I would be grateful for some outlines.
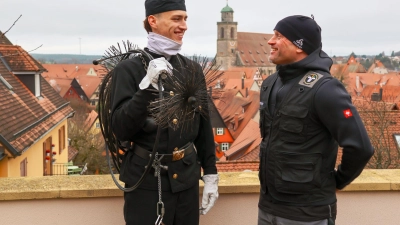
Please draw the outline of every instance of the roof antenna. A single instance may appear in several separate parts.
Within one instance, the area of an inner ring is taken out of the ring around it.
[[[313,14],[311,14],[312,19],[315,20]]]

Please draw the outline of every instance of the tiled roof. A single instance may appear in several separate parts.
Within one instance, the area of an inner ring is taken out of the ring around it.
[[[270,52],[270,47],[267,42],[274,35],[270,34],[257,33],[241,32],[237,32],[237,53],[240,61],[243,66],[258,67],[274,66],[274,64],[270,63],[268,59]]]
[[[400,95],[400,87],[398,86],[392,86],[384,85],[386,86],[382,86],[382,98],[383,102],[391,103],[395,103],[397,102],[396,100]],[[372,93],[379,93],[380,91],[381,86],[379,85],[372,85],[364,88],[360,96],[361,96],[368,99],[369,98],[371,98]]]
[[[74,147],[70,146],[68,146],[68,162],[69,162],[73,160],[74,160],[78,153],[78,149],[77,151]]]
[[[78,65],[70,64],[42,64],[47,70],[48,72],[43,73],[43,77],[48,81],[53,80],[52,82],[56,84],[66,91],[67,90],[71,84],[74,77],[78,82],[88,98],[89,98],[93,95],[100,84],[103,78],[108,72],[100,65],[84,64],[76,64]],[[68,85],[67,84],[66,80],[70,80]],[[65,89],[67,85],[68,88]],[[93,74],[90,73],[93,72]]]
[[[14,147],[19,154],[34,143],[42,136],[67,117],[72,114],[73,110],[69,107],[69,103],[60,97],[49,84],[42,78],[40,79],[41,93],[41,98],[35,97],[29,89],[12,73],[8,70],[2,61],[0,61],[0,73],[4,80],[12,87],[12,91],[2,82],[0,82],[0,134],[4,137],[6,141]],[[25,59],[29,62],[31,59]],[[28,58],[28,54],[24,58]]]
[[[0,45],[12,45],[12,44],[6,36],[0,31]]]
[[[357,95],[357,92],[361,93],[365,87],[370,86],[378,85],[387,86],[394,86],[399,87],[400,85],[400,75],[397,73],[382,74],[366,73],[349,73],[347,77],[345,78],[344,82],[346,85],[347,90],[353,95]],[[357,76],[359,81],[358,86],[358,90],[357,87]]]
[[[237,159],[239,161],[259,161],[260,147],[259,143],[254,149],[249,148],[244,155]],[[256,143],[255,141],[254,143]]]
[[[92,110],[87,117],[84,123],[84,127],[87,132],[92,126],[98,117],[98,113],[94,110]]]
[[[330,70],[330,72],[334,77],[338,78],[342,77],[345,78],[347,77],[349,73],[366,73],[366,71],[363,65],[360,63],[354,60],[352,63],[351,61],[345,64],[333,64]]]
[[[23,49],[19,46],[13,45],[9,45],[5,44],[7,45],[0,45],[0,53],[3,59],[6,61],[7,65],[12,72],[41,72],[46,70],[42,65],[31,56]]]
[[[226,89],[223,93],[219,101],[216,105],[223,119],[233,138],[236,139],[247,125],[250,120],[255,116],[258,111],[259,107],[259,92],[248,90],[248,96],[241,97],[241,94],[238,93],[238,90],[232,89]]]
[[[364,110],[359,110],[360,115],[363,120],[371,142],[373,146],[375,151],[374,155],[368,163],[367,168],[390,168],[388,169],[398,168],[400,161],[399,153],[400,149],[395,140],[394,134],[400,134],[400,111],[398,110],[386,111],[378,106],[372,110],[362,111]]]
[[[217,161],[216,165],[217,167],[218,172],[234,172],[253,171],[258,171],[259,169],[259,161],[231,161],[223,162]]]
[[[382,62],[379,61],[381,60],[375,60],[375,62],[371,64],[370,68],[368,69],[367,73],[373,73],[374,69],[376,68],[380,68],[384,69],[386,68]]]
[[[260,133],[259,127],[259,123],[254,121],[255,120],[250,120],[246,126],[243,130],[235,140],[228,150],[225,153],[226,160],[236,160],[257,148],[257,147],[260,143],[262,139]],[[256,158],[251,160],[257,160],[258,158],[257,156]]]

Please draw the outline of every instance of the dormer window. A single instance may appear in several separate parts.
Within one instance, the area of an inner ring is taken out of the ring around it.
[[[34,73],[18,72],[14,72],[14,73],[19,79],[31,92],[34,96],[40,98],[41,96],[41,77],[39,73]]]

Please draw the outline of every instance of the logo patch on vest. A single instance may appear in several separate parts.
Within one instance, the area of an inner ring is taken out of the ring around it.
[[[309,72],[300,80],[299,84],[304,86],[312,88],[317,81],[321,78],[323,77],[323,75],[315,72]]]

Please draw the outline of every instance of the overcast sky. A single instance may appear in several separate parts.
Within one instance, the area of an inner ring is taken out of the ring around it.
[[[0,0],[0,31],[5,32],[22,13],[22,16],[16,24],[7,34],[10,41],[29,51],[43,44],[44,45],[33,53],[96,54],[102,55],[108,47],[124,40],[129,40],[142,48],[146,46],[147,40],[147,34],[142,27],[142,22],[145,17],[144,0],[70,0],[66,1],[52,0]],[[317,22],[322,28],[322,36],[323,48],[330,56],[337,55],[348,55],[353,51],[357,54],[376,55],[383,51],[388,55],[393,51],[400,51],[400,0],[339,0],[333,1],[311,0],[277,0],[273,1],[265,0],[229,0],[229,4],[234,10],[234,19],[238,24],[238,32],[271,33],[277,22],[286,16],[300,14],[309,16],[313,14]],[[227,4],[225,0],[186,0],[188,16],[188,28],[183,41],[182,54],[194,54],[206,56],[215,56],[216,50],[217,22],[221,20],[221,9]]]

